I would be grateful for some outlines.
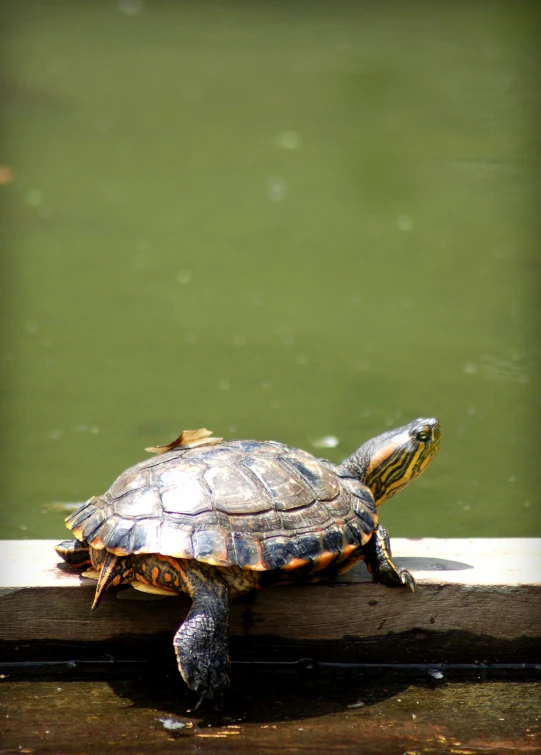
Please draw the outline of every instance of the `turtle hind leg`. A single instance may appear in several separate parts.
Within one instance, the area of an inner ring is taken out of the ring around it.
[[[98,605],[104,593],[109,587],[127,583],[131,581],[133,575],[130,560],[126,557],[119,557],[107,551],[100,570],[94,599],[91,610],[94,610]]]
[[[62,542],[55,546],[56,553],[67,563],[74,568],[81,569],[92,564],[89,547],[86,542],[82,542],[76,539],[71,539]]]
[[[394,587],[408,586],[412,592],[415,590],[415,580],[408,570],[397,567],[392,560],[390,542],[389,538],[385,529],[379,524],[369,541],[362,549],[363,556],[368,569],[376,581],[387,586]]]
[[[229,684],[230,661],[228,654],[228,636],[231,595],[229,587],[216,568],[199,562],[184,562],[181,574],[185,589],[192,599],[192,606],[187,617],[175,635],[173,643],[180,672],[188,687],[194,690],[199,696],[197,707],[207,698],[216,700],[216,707],[220,707],[223,695]]]

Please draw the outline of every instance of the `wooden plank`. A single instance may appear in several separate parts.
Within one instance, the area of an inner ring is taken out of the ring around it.
[[[197,712],[192,711],[195,696],[187,691],[177,675],[95,679],[5,679],[0,686],[2,753],[32,753],[74,755],[143,755],[150,752],[169,754],[248,755],[258,754],[295,755],[358,755],[448,754],[467,755],[508,755],[541,752],[541,729],[539,721],[540,682],[503,680],[482,682],[448,681],[435,685],[421,679],[397,674],[351,680],[330,678],[308,680],[289,675],[264,675],[253,673],[235,675],[221,715],[214,714],[208,704]]]
[[[244,657],[295,658],[303,655],[332,660],[447,661],[459,659],[526,662],[538,661],[541,632],[541,539],[473,540],[393,540],[396,563],[413,571],[419,586],[415,593],[374,584],[362,565],[331,584],[278,587],[256,593],[237,602],[233,608],[231,626],[234,653]],[[58,566],[59,560],[53,549],[54,541],[0,541],[0,639],[4,643],[42,641],[90,643],[121,640],[127,645],[159,633],[175,631],[190,607],[185,597],[166,598],[144,595],[129,588],[108,593],[95,613],[89,611],[95,583]]]

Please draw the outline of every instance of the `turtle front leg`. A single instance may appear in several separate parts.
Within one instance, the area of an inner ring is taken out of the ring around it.
[[[415,589],[415,581],[410,572],[405,569],[400,569],[393,563],[391,553],[390,540],[384,527],[378,525],[372,537],[369,541],[363,548],[363,555],[368,569],[375,581],[391,587],[408,586],[413,592]]]
[[[187,562],[186,568],[182,570],[182,581],[193,602],[189,614],[175,635],[173,642],[180,672],[187,685],[199,695],[197,706],[206,698],[215,699],[218,707],[225,691],[229,685],[230,660],[228,654],[228,633],[231,596],[229,587],[214,567],[198,562]]]

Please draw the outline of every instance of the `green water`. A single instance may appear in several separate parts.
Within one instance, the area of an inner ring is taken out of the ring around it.
[[[387,506],[382,516],[391,533],[403,537],[541,535],[538,445],[539,400],[535,297],[540,272],[534,252],[535,43],[531,20],[521,4],[224,2],[11,2],[3,4],[2,163],[12,169],[15,181],[1,187],[3,253],[2,536],[11,538],[62,537],[66,505],[103,491],[125,467],[145,457],[144,446],[169,442],[183,429],[204,426],[227,438],[277,439],[338,461],[372,435],[418,416],[438,416],[445,432],[440,455],[424,476]],[[333,435],[339,445],[322,449],[314,443]]]

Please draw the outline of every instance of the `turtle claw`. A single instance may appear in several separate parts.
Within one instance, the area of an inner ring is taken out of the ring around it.
[[[200,695],[196,704],[194,707],[194,710],[198,710],[204,701],[206,697],[206,693],[204,692],[203,691]]]
[[[196,704],[193,709],[195,711],[199,709],[206,699],[213,699],[213,694],[207,694],[207,691],[203,691],[199,696],[198,700]],[[223,706],[224,697],[224,693],[220,691],[215,697],[215,707],[214,705],[216,711],[221,711]]]
[[[186,664],[183,664],[182,674],[188,686],[199,696],[194,710],[198,710],[206,699],[215,701],[215,706],[217,710],[221,709],[224,693],[229,685],[229,678],[225,670],[205,668],[193,669],[191,671],[196,673],[187,673]]]
[[[216,696],[215,709],[217,711],[221,711],[223,706],[224,696],[223,691]]]
[[[415,580],[411,573],[405,569],[399,570],[400,580],[403,585],[409,587],[412,592],[415,592]]]

